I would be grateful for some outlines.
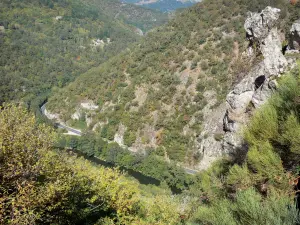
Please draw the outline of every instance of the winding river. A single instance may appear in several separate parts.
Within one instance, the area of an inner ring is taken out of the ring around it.
[[[141,184],[149,185],[149,184],[153,185],[158,186],[160,185],[160,181],[152,177],[148,176],[145,175],[137,171],[123,167],[119,167],[120,171],[125,171],[128,175],[136,179]],[[72,149],[68,149],[67,151],[72,152],[79,156],[81,156],[98,165],[101,165],[108,168],[113,168],[118,166],[100,159],[96,157],[90,157],[77,150]],[[84,134],[79,130],[71,127],[66,126],[65,124],[59,123],[55,123],[55,126],[61,128],[65,129],[70,133],[74,135],[80,136]],[[46,101],[40,108],[41,113],[47,118],[49,119],[45,113],[46,107]],[[187,174],[194,174],[198,172],[198,171],[187,168],[184,168]],[[172,192],[175,194],[181,193],[181,190],[178,189],[174,187],[171,187]]]

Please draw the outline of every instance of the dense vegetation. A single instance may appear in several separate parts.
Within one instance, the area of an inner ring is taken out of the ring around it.
[[[196,3],[196,1],[192,1],[186,0],[188,1],[168,0],[162,0],[152,1],[151,3],[147,2],[146,4],[143,4],[144,1],[138,0],[123,0],[123,2],[132,3],[138,4],[146,8],[156,9],[165,12],[169,12],[177,9],[190,7],[191,6]]]
[[[116,143],[108,143],[99,137],[97,138],[92,134],[86,134],[81,137],[61,135],[57,144],[57,147],[64,149],[70,148],[74,150],[77,150],[89,157],[97,157],[109,163],[129,169],[133,169],[134,171],[138,171],[145,175],[149,176],[167,184],[171,188],[177,191],[185,190],[192,181],[191,175],[186,174],[185,170],[174,163],[166,162],[163,158],[159,157],[155,154],[154,149],[146,149],[146,153],[133,153],[121,147]]]
[[[249,147],[247,154],[234,164],[230,161],[223,160],[216,163],[208,170],[198,174],[189,185],[189,189],[180,195],[169,197],[169,193],[149,187],[142,188],[134,181],[129,180],[117,171],[96,166],[82,159],[56,150],[52,147],[56,139],[55,133],[44,125],[37,125],[34,117],[19,106],[7,105],[0,111],[0,223],[5,224],[172,224],[209,224],[213,225],[254,224],[283,224],[290,225],[299,224],[299,212],[295,204],[298,200],[299,147],[300,113],[299,101],[300,91],[300,66],[291,73],[280,80],[280,86],[269,102],[255,113],[252,120],[245,129],[244,133],[245,141]]]
[[[199,175],[199,180],[190,192],[196,195],[201,193],[204,204],[199,207],[193,216],[192,220],[201,224],[250,224],[299,224],[299,213],[296,209],[295,203],[299,204],[298,189],[299,191],[299,148],[300,114],[299,100],[300,92],[299,88],[300,82],[300,65],[297,70],[281,79],[279,89],[273,96],[270,101],[256,112],[244,132],[245,141],[249,148],[247,155],[240,161],[232,166],[225,163],[219,163],[209,170]]]
[[[294,225],[299,224],[300,158],[300,64],[278,80],[279,86],[269,101],[253,114],[253,118],[242,132],[248,152],[237,152],[238,157],[233,160],[224,159],[217,162],[209,169],[191,177],[186,175],[174,161],[193,163],[202,157],[194,154],[194,140],[201,130],[202,110],[206,107],[216,108],[222,101],[229,88],[247,71],[241,52],[245,49],[243,25],[247,10],[258,11],[268,5],[282,8],[281,30],[288,29],[291,22],[300,17],[300,3],[291,6],[284,0],[219,0],[203,2],[177,15],[169,24],[149,32],[147,37],[119,54],[130,43],[138,39],[129,17],[120,12],[116,2],[103,1],[103,5],[120,13],[120,20],[112,20],[94,4],[101,0],[72,1],[30,0],[21,1],[5,0],[0,2],[0,45],[1,49],[0,64],[1,81],[0,90],[0,102],[12,100],[26,103],[5,104],[0,109],[0,224],[102,224],[205,225],[248,225],[277,224]],[[27,105],[37,107],[47,96],[50,91],[55,94],[46,106],[51,112],[59,113],[62,121],[86,131],[82,137],[64,136],[60,137],[52,128],[40,123],[35,116],[26,109]],[[157,187],[142,185],[115,169],[103,168],[65,151],[63,147],[70,147],[113,163],[136,170],[160,180],[162,184]],[[105,39],[106,45],[96,48],[90,46],[92,39]],[[92,102],[98,106],[91,110],[81,107],[83,102]],[[123,134],[124,146],[114,143],[116,134]],[[175,187],[182,190],[182,194],[172,195],[168,187]],[[71,119],[75,112],[81,114],[77,120]],[[106,38],[112,39],[110,45]],[[66,88],[62,88],[73,80]]]
[[[158,198],[150,195],[142,197],[137,182],[130,181],[117,171],[96,166],[86,161],[64,153],[57,152],[52,147],[55,140],[55,133],[44,125],[37,125],[34,117],[21,107],[6,105],[0,113],[0,224],[7,224],[100,224],[179,224],[180,218],[175,199],[171,199],[163,194]]]
[[[162,23],[165,19],[164,15],[130,5],[124,8],[120,2],[108,0],[65,0],[61,1],[53,0],[35,0],[15,1],[5,0],[0,2],[0,24],[1,28],[0,35],[0,46],[1,50],[0,61],[0,72],[1,76],[0,89],[0,103],[11,100],[23,100],[32,108],[36,108],[47,96],[53,87],[63,87],[78,76],[91,68],[99,65],[122,50],[131,43],[139,39],[135,25],[146,31],[147,30]],[[92,41],[99,39],[105,41],[98,46],[92,46]],[[130,13],[131,17],[125,16]],[[115,19],[117,12],[119,16]]]
[[[112,141],[117,133],[121,132],[123,125],[125,129],[123,140],[125,145],[134,151],[140,151],[149,147],[155,148],[158,155],[190,165],[197,164],[201,157],[197,152],[195,141],[202,131],[203,112],[208,109],[213,109],[223,102],[229,88],[248,70],[251,65],[245,62],[242,54],[247,46],[243,25],[247,11],[259,11],[268,5],[276,6],[282,9],[281,30],[289,29],[290,23],[300,16],[300,3],[291,6],[287,1],[279,0],[268,1],[225,0],[210,1],[206,0],[176,15],[176,17],[166,25],[158,28],[151,32],[137,44],[100,66],[89,71],[81,76],[65,88],[58,90],[56,94],[50,98],[48,107],[50,111],[61,115],[60,119],[70,125],[75,124],[70,117],[76,112],[80,112],[84,121],[88,121],[88,128],[94,130],[97,135]],[[100,107],[96,110],[92,111],[81,108],[80,103],[88,100]]]
[[[86,0],[84,1],[90,4],[102,13],[108,17],[112,19],[113,18],[123,21],[127,24],[132,25],[140,29],[144,32],[148,31],[155,27],[164,23],[168,20],[168,15],[159,12],[155,10],[147,9],[136,6],[132,4],[124,4],[120,2],[122,1],[116,0]]]

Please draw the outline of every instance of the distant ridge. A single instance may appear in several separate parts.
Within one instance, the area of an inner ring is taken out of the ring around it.
[[[182,8],[186,8],[191,6],[198,2],[202,1],[200,0],[122,0],[122,2],[127,3],[129,3],[139,5],[143,7],[148,8],[159,10],[163,12],[168,12],[176,10]]]

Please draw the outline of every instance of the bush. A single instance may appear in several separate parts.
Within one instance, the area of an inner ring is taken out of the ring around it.
[[[190,69],[193,70],[196,68],[197,68],[198,62],[193,61],[191,64]]]
[[[132,145],[135,141],[136,140],[136,136],[135,132],[130,131],[126,131],[124,135],[124,144],[129,147],[132,146]]]
[[[248,143],[255,146],[259,146],[260,144],[261,143],[266,141],[270,139],[276,139],[277,136],[278,138],[278,117],[276,109],[271,105],[265,105],[255,113],[252,119],[245,132],[245,138]]]
[[[206,71],[209,67],[207,62],[206,61],[202,61],[200,65],[203,71]]]
[[[7,105],[0,112],[0,164],[1,162],[0,173],[1,179],[0,184],[1,188],[0,209],[0,220],[1,224],[43,224],[47,223],[56,224],[78,224],[90,223],[96,219],[100,219],[106,217],[124,224],[128,223],[135,218],[136,212],[135,210],[139,208],[140,202],[136,185],[130,181],[124,182],[125,178],[118,171],[96,167],[87,161],[64,153],[58,153],[51,147],[56,138],[52,130],[44,125],[37,125],[34,117],[23,109],[13,105]]]

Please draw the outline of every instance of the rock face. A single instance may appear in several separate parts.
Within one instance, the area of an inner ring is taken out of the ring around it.
[[[80,103],[81,108],[89,110],[95,110],[99,108],[99,106],[98,106],[91,101],[87,100],[88,101],[81,102],[81,105]]]
[[[290,45],[292,48],[293,49],[300,51],[300,18],[299,20],[295,21],[290,31],[291,35],[290,36]]]
[[[51,120],[60,121],[60,118],[58,114],[54,114],[50,112],[46,109],[46,104],[44,104],[41,108],[42,113],[49,119]]]
[[[208,168],[213,161],[217,158],[222,156],[222,144],[220,141],[216,141],[214,135],[222,133],[223,129],[223,124],[222,124],[224,113],[227,104],[224,103],[216,109],[212,109],[212,107],[217,101],[215,92],[207,91],[203,95],[208,103],[202,111],[203,113],[203,130],[195,143],[199,152],[201,155],[201,161],[197,169],[204,169]]]
[[[268,7],[260,13],[249,13],[244,25],[250,45],[249,49],[262,56],[262,61],[255,65],[232,90],[227,96],[226,101],[226,106],[222,105],[210,115],[210,117],[217,116],[209,125],[211,127],[222,127],[224,134],[223,139],[220,143],[212,137],[210,132],[207,138],[209,141],[198,140],[199,144],[198,148],[201,153],[203,158],[198,167],[200,169],[206,169],[211,163],[222,155],[235,154],[240,151],[242,152],[247,151],[243,145],[240,133],[241,128],[249,119],[249,109],[253,108],[257,108],[265,102],[269,98],[276,86],[276,79],[289,68],[289,64],[284,56],[282,52],[282,41],[276,26],[280,15],[280,9]],[[292,28],[295,32],[299,28],[297,25]],[[222,112],[220,115],[220,109]]]
[[[250,13],[245,23],[244,27],[246,31],[248,39],[252,45],[258,46],[256,50],[263,55],[263,60],[250,71],[242,80],[228,95],[226,100],[228,107],[224,119],[224,128],[226,132],[224,139],[223,146],[224,150],[230,152],[238,150],[241,146],[241,141],[238,136],[241,126],[247,122],[249,117],[247,110],[251,107],[257,108],[267,100],[276,86],[276,77],[285,72],[288,67],[288,63],[282,52],[282,44],[276,25],[280,15],[280,10],[275,8],[268,7],[260,13]]]
[[[280,15],[280,9],[273,8],[269,6],[260,13],[255,13],[249,12],[246,20],[244,26],[245,29],[249,39],[252,40],[261,40],[268,36],[270,29],[274,28],[275,27]]]
[[[125,147],[124,142],[124,137],[125,131],[128,129],[122,124],[120,124],[117,132],[114,137],[114,142],[118,143],[121,147]]]

